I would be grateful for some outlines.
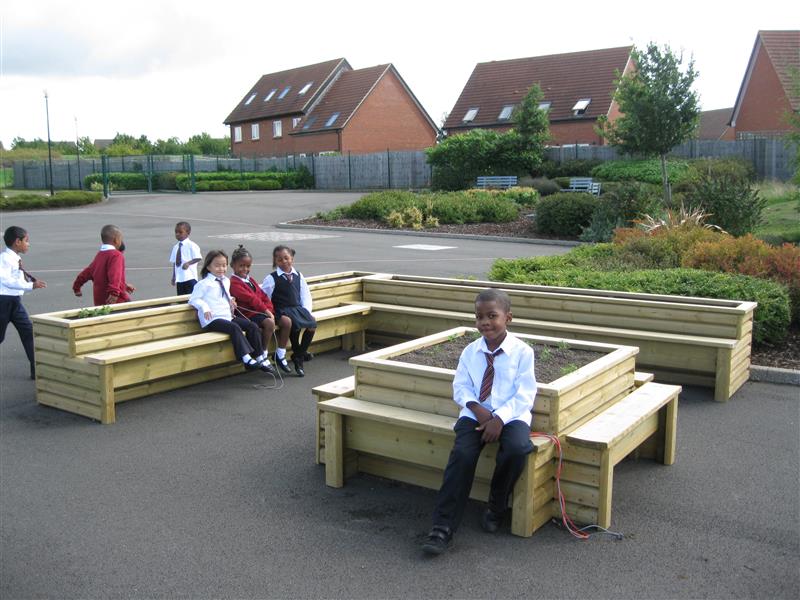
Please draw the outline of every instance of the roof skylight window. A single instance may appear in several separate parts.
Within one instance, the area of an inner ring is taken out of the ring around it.
[[[303,95],[309,91],[313,84],[313,82],[308,82],[302,87],[298,93],[298,95]]]
[[[324,127],[331,127],[335,122],[341,113],[337,112],[332,114],[326,122]]]
[[[316,116],[312,116],[307,119],[302,128],[303,130],[307,130],[308,129],[312,126],[316,119]]]
[[[551,106],[551,102],[549,101],[543,101],[538,104],[538,109],[544,111],[549,111]]]
[[[510,119],[515,105],[505,105],[502,109],[497,119],[503,121]]]
[[[284,99],[285,97],[291,89],[291,86],[286,86],[283,91],[282,91],[278,97],[279,100]]]
[[[253,101],[257,94],[254,91],[248,98],[245,102],[245,105],[248,105]]]
[[[591,98],[585,98],[578,100],[572,109],[573,112],[576,116],[584,114],[591,101]]]
[[[477,108],[470,108],[464,116],[463,121],[464,122],[469,122],[473,121],[478,113],[479,109]]]
[[[265,95],[264,102],[265,102],[269,101],[275,94],[277,92],[277,88],[272,88],[267,95],[266,97]]]

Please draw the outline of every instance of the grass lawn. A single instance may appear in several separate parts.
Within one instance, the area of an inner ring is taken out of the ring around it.
[[[762,214],[762,224],[753,232],[756,236],[772,243],[778,243],[785,241],[796,243],[800,243],[800,187],[791,184],[776,182],[764,182],[758,185],[761,196],[767,199],[767,205]]]

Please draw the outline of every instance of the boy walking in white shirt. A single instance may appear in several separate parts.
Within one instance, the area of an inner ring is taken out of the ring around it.
[[[479,523],[486,532],[497,532],[506,511],[510,495],[524,467],[527,454],[531,452],[530,429],[536,386],[533,349],[506,330],[512,317],[510,299],[502,290],[488,289],[478,295],[475,302],[476,325],[482,337],[467,346],[460,357],[453,385],[454,401],[462,408],[455,426],[456,438],[447,465],[433,515],[433,527],[422,547],[424,553],[436,555],[446,551],[462,518],[473,482],[478,459],[485,444],[499,441],[495,470],[491,482],[489,501]]]
[[[46,287],[46,283],[33,277],[23,269],[20,255],[28,251],[30,245],[28,233],[22,227],[12,226],[6,229],[4,233],[4,242],[6,247],[0,255],[0,344],[4,341],[6,329],[9,323],[13,323],[18,332],[28,359],[30,363],[30,378],[35,380],[34,346],[32,328],[32,324],[21,301],[22,295],[27,291]]]
[[[170,256],[170,263],[172,267],[171,285],[176,285],[178,295],[190,294],[198,280],[197,265],[202,259],[202,254],[198,245],[189,239],[191,231],[191,225],[183,220],[175,225],[175,236],[178,241],[172,248]]]

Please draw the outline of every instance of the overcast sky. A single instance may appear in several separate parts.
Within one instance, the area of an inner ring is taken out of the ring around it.
[[[229,133],[222,122],[261,75],[344,56],[355,69],[392,62],[437,124],[453,106],[476,63],[635,44],[641,48],[651,40],[693,56],[699,76],[696,86],[704,110],[733,106],[758,29],[800,29],[800,10],[789,1],[759,0],[742,12],[735,3],[700,0],[590,2],[581,0],[543,2],[507,0],[503,2],[404,0],[400,2],[307,0],[303,2],[176,0],[131,1],[87,0],[7,0],[0,10],[0,138],[7,149],[14,137],[46,139],[45,89],[49,96],[51,139],[74,139],[77,132],[92,139],[112,137],[118,132],[155,139],[175,136],[184,139],[203,130],[218,138]]]

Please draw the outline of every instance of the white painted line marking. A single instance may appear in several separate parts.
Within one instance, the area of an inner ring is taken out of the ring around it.
[[[216,238],[255,241],[266,241],[270,242],[318,239],[341,237],[341,236],[286,232],[282,231],[270,231],[268,232],[254,232],[244,233],[224,234],[208,236],[210,238]]]
[[[411,245],[406,245],[392,246],[395,248],[407,249],[429,251],[435,251],[447,249],[453,249],[458,247],[452,246],[431,245],[427,244],[413,244]]]

